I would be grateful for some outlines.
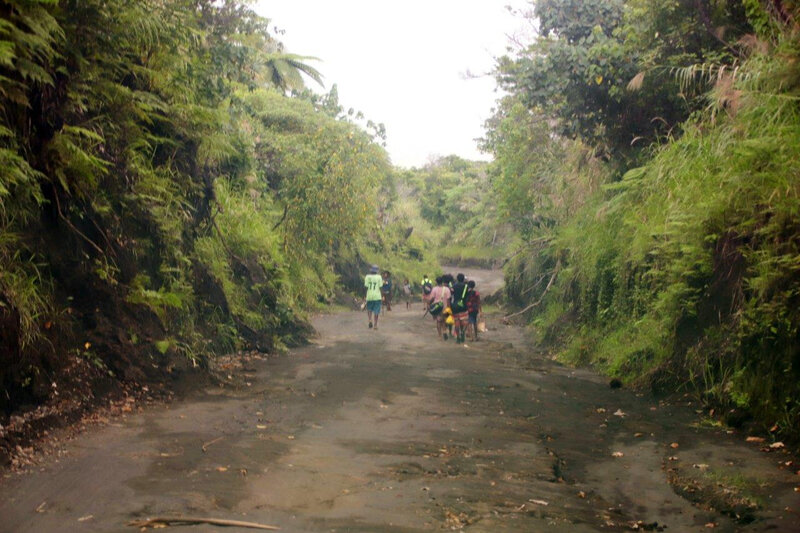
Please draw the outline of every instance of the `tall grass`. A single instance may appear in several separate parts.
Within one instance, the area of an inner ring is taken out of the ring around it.
[[[621,181],[608,185],[558,228],[554,240],[533,272],[540,276],[558,254],[563,254],[565,266],[534,323],[544,339],[568,338],[564,359],[593,363],[628,380],[656,386],[682,384],[697,388],[718,403],[747,410],[765,425],[777,424],[786,431],[800,436],[800,194],[800,50],[788,39],[768,54],[756,55],[742,64],[735,77],[720,84],[710,93],[708,110],[685,125],[683,135],[656,152],[644,166],[628,172]]]

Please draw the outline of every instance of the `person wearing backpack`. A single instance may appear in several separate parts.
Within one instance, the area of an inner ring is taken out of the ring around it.
[[[437,334],[447,341],[447,329],[445,326],[445,318],[444,309],[449,306],[451,294],[449,288],[445,286],[441,277],[436,279],[437,285],[432,290],[430,294],[428,310],[436,322]]]
[[[434,283],[428,278],[427,274],[424,274],[421,284],[422,292],[422,296],[423,310],[428,310],[430,300],[430,296],[432,289],[433,291]]]
[[[454,330],[457,343],[465,343],[465,336],[468,323],[467,299],[468,287],[463,273],[458,273],[456,280],[452,287],[451,306],[452,314],[454,321]]]

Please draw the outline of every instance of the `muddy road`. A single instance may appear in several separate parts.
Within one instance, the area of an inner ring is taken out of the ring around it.
[[[166,407],[149,409],[88,430],[39,466],[23,474],[6,474],[0,485],[0,532],[130,532],[139,529],[128,525],[131,520],[163,516],[212,517],[275,525],[288,532],[401,532],[438,530],[587,532],[592,531],[800,531],[800,468],[782,448],[744,442],[746,436],[704,423],[692,405],[669,403],[624,389],[612,390],[604,379],[588,371],[568,369],[536,356],[526,345],[521,329],[488,320],[490,329],[480,342],[460,345],[435,339],[435,330],[416,302],[408,312],[400,301],[381,320],[379,331],[368,330],[364,312],[344,312],[315,318],[318,333],[312,344],[279,358],[250,358],[230,373],[233,386],[207,388]],[[220,531],[220,527],[205,524],[167,528],[200,532]],[[474,271],[484,287],[498,282],[496,274]],[[223,531],[255,531],[234,526]]]

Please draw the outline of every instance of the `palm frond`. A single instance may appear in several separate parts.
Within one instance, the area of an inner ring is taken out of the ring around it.
[[[286,53],[275,52],[264,55],[264,68],[266,69],[267,77],[274,86],[282,90],[300,90],[304,88],[305,84],[300,73],[303,73],[319,84],[324,86],[321,73],[316,69],[304,62],[308,60],[317,60],[317,58]]]

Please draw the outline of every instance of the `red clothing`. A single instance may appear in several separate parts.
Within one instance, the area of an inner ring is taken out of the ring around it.
[[[456,313],[452,315],[456,324],[458,324],[465,325],[467,322],[469,317],[469,313],[465,311],[465,312],[460,313]]]
[[[477,290],[472,290],[468,292],[466,299],[467,311],[469,313],[475,313],[479,312],[481,304],[480,303],[480,296]]]

